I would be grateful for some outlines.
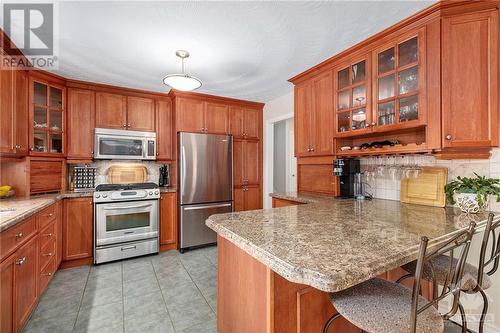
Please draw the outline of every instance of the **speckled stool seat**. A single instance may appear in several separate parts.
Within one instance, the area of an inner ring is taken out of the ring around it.
[[[444,320],[452,317],[462,308],[459,299],[461,293],[459,287],[464,271],[464,267],[469,251],[471,240],[475,230],[475,224],[473,221],[468,229],[460,231],[451,238],[434,245],[428,250],[428,237],[422,237],[416,267],[413,289],[408,288],[395,282],[374,278],[339,292],[332,293],[330,299],[332,304],[338,313],[331,317],[324,326],[323,333],[328,333],[330,327],[337,318],[343,317],[356,326],[364,331],[372,333],[444,333]],[[436,258],[445,255],[453,257],[454,253],[459,255],[446,273],[447,278],[440,294],[435,293],[433,299],[429,300],[420,295],[422,277],[425,265]],[[452,307],[447,313],[441,314],[438,310],[438,303],[445,298],[452,299]]]
[[[365,331],[372,333],[395,333],[410,332],[410,316],[412,300],[412,290],[399,284],[385,280],[375,278],[340,292],[331,295],[331,301],[336,310],[346,319]],[[442,317],[435,307],[431,306],[424,311],[418,316],[417,325],[417,332],[428,333],[442,333],[444,330],[444,322]],[[424,297],[419,296],[419,303],[424,304],[428,302]]]

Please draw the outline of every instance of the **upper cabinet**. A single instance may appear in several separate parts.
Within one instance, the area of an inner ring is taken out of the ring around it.
[[[209,102],[205,102],[205,131],[216,134],[229,134],[229,106],[226,104]]]
[[[499,23],[498,19],[499,15],[498,10],[493,10],[465,15],[461,15],[444,18],[442,26],[442,142],[443,148],[478,147],[490,147],[498,145],[499,126],[498,119],[499,114],[498,95],[499,91],[498,76],[499,71],[498,64],[499,50],[498,37]]]
[[[326,73],[295,86],[295,142],[296,156],[312,156],[333,155],[333,81],[331,72]]]
[[[68,91],[68,144],[67,159],[74,159],[91,160],[93,156],[94,133],[95,123],[95,91],[81,89],[69,88]]]
[[[62,156],[65,152],[65,135],[66,111],[65,86],[54,84],[34,78],[30,78],[30,122],[31,126],[30,133],[30,155],[57,156]]]
[[[156,103],[156,123],[157,145],[157,160],[175,160],[174,145],[175,135],[174,126],[174,122],[172,106],[170,100],[157,100]]]
[[[96,92],[96,127],[101,128],[108,128],[132,130],[143,131],[155,131],[155,107],[153,99],[133,96],[126,96],[118,94],[101,92]]]
[[[176,97],[176,109],[177,131],[186,132],[193,132],[219,134],[229,134],[229,107],[227,104],[208,101],[205,101],[201,99],[194,98]]]
[[[374,61],[373,80],[375,107],[371,126],[374,126],[374,131],[384,131],[417,126],[425,124],[425,34],[423,29],[416,34],[383,47],[374,52]]]
[[[0,155],[5,156],[22,157],[28,154],[28,74],[23,70],[8,69],[2,68],[0,72]]]
[[[261,115],[261,111],[257,109],[246,108],[239,106],[230,106],[230,134],[237,138],[248,139],[260,139],[259,135],[260,131]]]

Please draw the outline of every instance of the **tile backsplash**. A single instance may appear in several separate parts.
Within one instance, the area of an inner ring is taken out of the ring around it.
[[[421,166],[440,166],[448,168],[448,181],[452,180],[459,176],[465,176],[470,177],[475,172],[480,175],[495,178],[500,178],[500,148],[496,148],[492,150],[492,156],[487,160],[436,160],[433,156],[427,155],[417,155],[412,157],[411,161]],[[367,181],[369,186],[367,190],[376,198],[394,200],[400,200],[400,180],[395,180],[379,177],[372,180]],[[491,210],[500,212],[500,205],[493,197],[490,201],[490,208]],[[364,171],[369,164],[374,161],[364,157],[361,161],[361,170]],[[390,164],[394,162],[390,156],[382,159],[382,163]],[[403,164],[403,159],[396,157],[394,163]]]

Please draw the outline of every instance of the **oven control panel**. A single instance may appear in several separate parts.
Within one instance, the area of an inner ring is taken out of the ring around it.
[[[94,203],[105,202],[125,201],[138,200],[145,200],[160,199],[160,193],[159,189],[138,189],[136,190],[132,190],[110,191],[97,191],[93,193]]]

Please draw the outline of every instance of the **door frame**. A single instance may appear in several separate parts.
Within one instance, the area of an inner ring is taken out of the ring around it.
[[[293,109],[292,111],[283,115],[277,117],[271,118],[266,120],[264,126],[264,133],[265,137],[264,144],[264,189],[263,204],[263,208],[272,208],[272,198],[268,195],[273,192],[273,183],[274,179],[273,174],[274,161],[273,163],[274,147],[274,124],[280,121],[292,118],[294,118],[294,114]]]

